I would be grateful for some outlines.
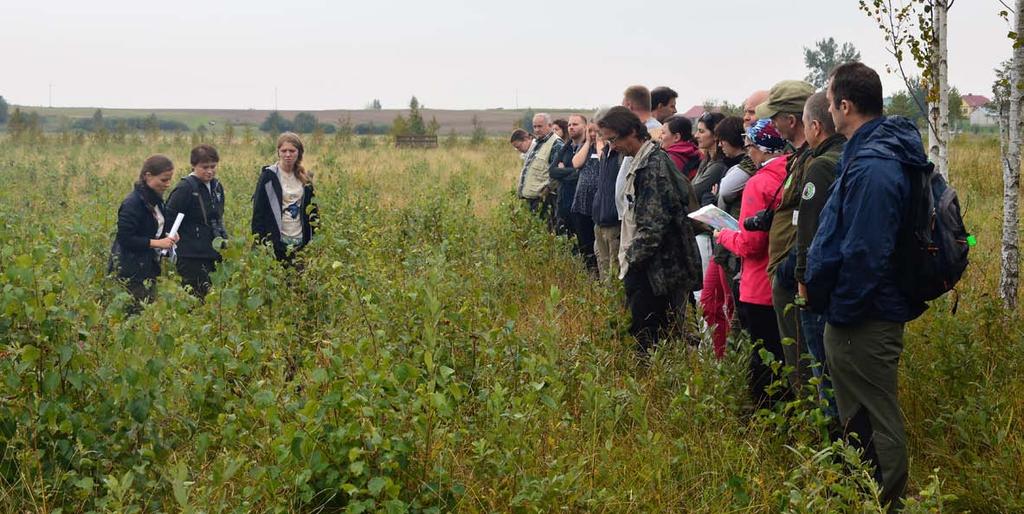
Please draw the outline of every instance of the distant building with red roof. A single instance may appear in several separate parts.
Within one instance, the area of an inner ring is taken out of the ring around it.
[[[972,113],[978,109],[987,105],[990,101],[990,99],[981,95],[967,94],[960,97],[962,101],[961,107],[964,117],[969,118]]]
[[[680,115],[689,119],[694,123],[703,115],[708,112],[703,105],[695,105],[683,113]],[[711,112],[721,112],[721,107],[712,107]]]
[[[970,125],[990,126],[996,124],[996,119],[985,107],[990,104],[990,100],[987,96],[971,94],[961,95],[961,110],[963,118],[967,119]]]
[[[694,121],[704,114],[706,111],[702,105],[695,105],[680,115],[693,121]]]

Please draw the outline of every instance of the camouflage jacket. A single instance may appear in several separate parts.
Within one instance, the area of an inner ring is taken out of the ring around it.
[[[620,247],[621,259],[628,269],[645,272],[654,293],[658,296],[700,289],[702,281],[700,257],[689,218],[687,205],[692,192],[689,184],[675,168],[669,157],[659,146],[648,140],[637,154],[631,167],[632,180],[627,189],[627,210],[623,217],[623,240]],[[631,225],[630,231],[624,230],[627,223]],[[632,236],[628,239],[624,239],[627,232]]]

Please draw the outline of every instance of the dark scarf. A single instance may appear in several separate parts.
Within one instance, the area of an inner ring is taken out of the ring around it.
[[[733,157],[728,157],[723,154],[722,160],[726,165],[728,170],[734,166],[741,163],[744,159],[747,156],[743,153]]]
[[[154,208],[159,207],[163,211],[164,202],[162,197],[144,183],[137,183],[135,186],[135,190],[143,200],[149,210],[153,211]]]

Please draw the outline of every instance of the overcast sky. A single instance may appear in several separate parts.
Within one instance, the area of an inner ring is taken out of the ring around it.
[[[854,43],[864,62],[880,71],[888,95],[902,84],[884,68],[894,60],[883,50],[881,33],[857,7],[857,0],[733,0],[544,2],[464,0],[405,1],[249,0],[180,0],[172,2],[35,0],[5,4],[0,32],[0,94],[13,104],[46,105],[51,82],[53,105],[140,108],[275,108],[275,87],[280,110],[359,108],[378,97],[386,108],[404,107],[413,93],[429,107],[438,108],[589,107],[620,102],[622,89],[633,83],[671,86],[680,93],[680,110],[711,97],[740,102],[752,89],[767,88],[778,80],[805,77],[802,48],[825,36]],[[994,66],[1009,56],[1010,46],[997,0],[959,0],[950,12],[950,82],[963,93],[990,94]]]

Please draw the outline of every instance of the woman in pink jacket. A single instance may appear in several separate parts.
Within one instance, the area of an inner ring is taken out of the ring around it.
[[[772,301],[770,280],[766,270],[768,263],[768,230],[771,224],[769,217],[781,200],[781,186],[786,178],[786,166],[788,155],[784,154],[785,141],[768,118],[757,121],[746,132],[745,149],[759,170],[748,180],[743,194],[740,213],[741,227],[740,231],[726,230],[716,231],[715,237],[718,242],[741,259],[739,315],[741,322],[753,341],[762,343],[764,348],[774,355],[775,360],[783,361],[783,351]],[[785,377],[781,374],[773,374],[771,367],[762,362],[759,351],[762,346],[755,346],[751,359],[748,377],[752,398],[756,408],[771,407],[777,402],[785,399],[785,387],[772,395],[765,391],[774,381]]]

